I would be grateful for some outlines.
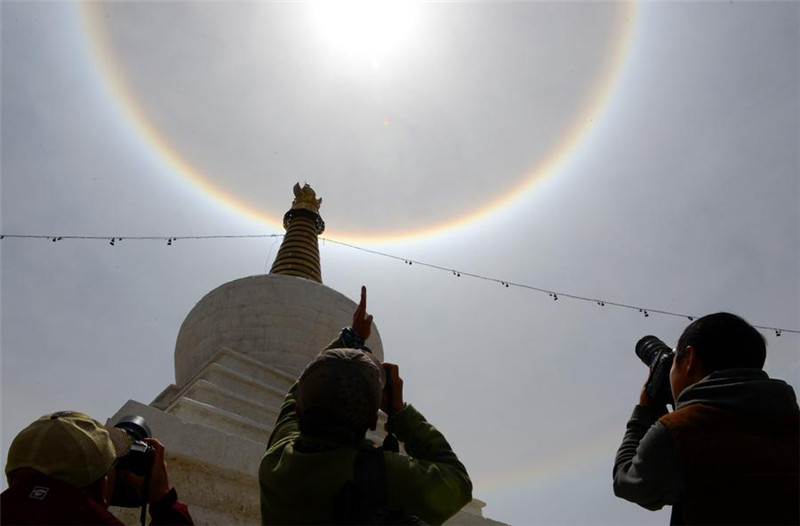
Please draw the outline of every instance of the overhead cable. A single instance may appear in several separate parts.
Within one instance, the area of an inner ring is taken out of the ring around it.
[[[514,282],[497,278],[433,264],[409,258],[402,257],[328,238],[320,237],[322,241],[332,243],[363,252],[400,261],[407,265],[416,265],[450,273],[458,278],[463,276],[490,282],[496,283],[506,288],[512,287],[539,292],[546,294],[556,302],[561,297],[574,300],[593,303],[601,307],[612,306],[636,311],[647,318],[652,314],[684,318],[693,321],[698,316],[664,310],[638,306],[619,302],[556,291],[527,284]],[[99,240],[108,241],[111,246],[115,246],[117,242],[133,240],[156,241],[165,241],[168,246],[180,240],[238,239],[253,238],[282,238],[283,234],[223,235],[183,236],[69,236],[10,234],[0,234],[0,240],[7,238],[30,239],[41,239],[56,242],[63,240]],[[783,333],[800,334],[800,329],[791,329],[761,325],[753,325],[757,328],[772,331],[778,338]]]

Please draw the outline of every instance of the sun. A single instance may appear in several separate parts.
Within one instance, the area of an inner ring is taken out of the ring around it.
[[[378,67],[383,59],[390,54],[396,53],[409,38],[416,23],[418,6],[417,2],[390,0],[347,0],[343,1],[321,1],[312,3],[314,16],[324,42],[336,52],[357,60],[368,60],[374,67]]]

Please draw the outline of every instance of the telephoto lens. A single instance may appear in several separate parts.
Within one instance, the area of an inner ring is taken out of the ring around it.
[[[124,469],[142,477],[149,472],[151,459],[150,458],[153,453],[152,448],[142,440],[151,436],[151,430],[143,417],[132,415],[120,419],[115,426],[125,431],[131,440],[130,452],[119,460],[117,465],[120,469]]]
[[[150,437],[152,433],[150,428],[146,421],[143,417],[136,415],[129,415],[123,417],[116,423],[114,427],[124,430],[133,440],[141,441],[142,439]]]
[[[669,378],[670,371],[674,357],[674,351],[657,337],[650,335],[640,338],[635,347],[636,354],[651,370],[651,374],[645,389],[649,398],[654,404],[663,406],[667,404],[674,405]]]
[[[655,336],[649,335],[640,339],[635,346],[635,353],[646,366],[651,367],[654,361],[663,353],[673,351],[664,342]]]

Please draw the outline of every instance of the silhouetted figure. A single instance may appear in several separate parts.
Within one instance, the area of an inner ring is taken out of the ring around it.
[[[616,495],[652,510],[673,505],[671,524],[800,524],[800,414],[794,389],[783,381],[769,378],[762,369],[766,358],[766,344],[762,335],[740,317],[727,313],[717,313],[700,318],[689,325],[679,339],[669,375],[669,383],[677,408],[669,414],[665,405],[653,404],[644,388],[630,420],[614,464],[614,490]]]
[[[353,324],[311,362],[287,394],[259,469],[262,522],[266,524],[356,524],[443,523],[471,500],[471,482],[466,470],[442,434],[415,409],[403,401],[402,381],[396,365],[380,362],[364,345],[370,334],[372,317],[366,314],[366,289],[362,287],[361,301],[353,316]],[[379,408],[389,414],[397,439],[404,444],[406,455],[378,447],[365,438],[367,429],[376,429]]]
[[[44,416],[32,423],[15,437],[8,452],[6,471],[10,487],[1,494],[0,521],[3,525],[28,524],[123,525],[108,510],[117,484],[123,484],[144,498],[141,494],[145,479],[114,466],[131,451],[132,443],[127,434],[120,429],[105,426],[81,413],[66,411]],[[164,446],[155,438],[143,438],[152,453],[147,458],[151,461],[147,487],[147,498],[153,525],[180,525],[193,524],[186,505],[178,501],[174,488],[170,488],[164,454]]]

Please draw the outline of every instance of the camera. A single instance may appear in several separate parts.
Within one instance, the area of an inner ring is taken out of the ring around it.
[[[670,371],[675,354],[673,350],[657,337],[650,335],[640,338],[635,347],[635,352],[642,362],[650,368],[651,374],[646,386],[647,395],[654,404],[661,405],[669,404],[674,406],[674,402],[669,379]]]
[[[147,487],[154,451],[152,447],[142,440],[151,436],[151,430],[143,416],[129,415],[121,418],[114,426],[124,431],[130,439],[130,450],[126,455],[118,459],[116,466],[118,472],[124,470],[140,477],[144,477],[145,481],[141,489],[133,487],[125,482],[123,478],[118,476],[111,501],[112,505],[123,507],[139,507],[146,501]]]

